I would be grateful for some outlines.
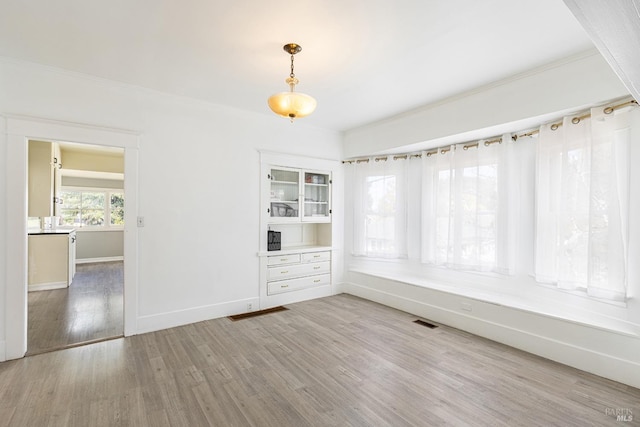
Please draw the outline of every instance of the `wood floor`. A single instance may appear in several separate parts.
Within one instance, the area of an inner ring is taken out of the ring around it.
[[[69,288],[28,293],[28,309],[27,354],[31,355],[92,341],[123,336],[123,262],[109,262],[105,263],[79,264],[73,282]]]
[[[0,363],[0,424],[14,426],[99,426],[104,425],[151,426],[410,426],[589,426],[638,425],[640,414],[640,390],[610,381],[444,326],[433,329],[414,323],[415,316],[345,294],[286,306],[288,310],[236,321],[223,318],[123,339],[119,339]],[[632,423],[616,422],[616,411],[631,411]]]

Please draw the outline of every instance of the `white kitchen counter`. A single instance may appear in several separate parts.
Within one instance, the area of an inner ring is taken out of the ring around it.
[[[32,228],[28,229],[28,235],[43,235],[50,234],[54,235],[61,234],[69,234],[77,230],[71,227],[68,228],[64,227],[57,227],[59,228],[49,229]]]

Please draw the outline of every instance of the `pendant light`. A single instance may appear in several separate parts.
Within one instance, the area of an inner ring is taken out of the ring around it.
[[[268,100],[268,104],[273,112],[281,116],[288,118],[293,122],[294,119],[304,117],[309,115],[316,109],[316,100],[312,97],[306,94],[294,91],[295,87],[299,82],[294,73],[294,55],[301,51],[301,46],[294,43],[285,44],[283,49],[291,55],[291,69],[289,77],[284,81],[290,86],[290,91],[286,92],[282,92],[272,95]]]

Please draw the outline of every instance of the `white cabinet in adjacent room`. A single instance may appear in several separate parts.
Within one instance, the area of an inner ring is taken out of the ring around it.
[[[61,185],[61,153],[59,144],[53,142],[30,140],[28,146],[28,217],[49,217],[59,215],[59,210],[61,203],[59,196]]]
[[[72,283],[75,272],[75,254],[76,232],[67,230],[30,231],[28,238],[28,291],[57,289],[67,287]]]
[[[38,141],[30,140],[28,146],[28,217],[48,217],[53,216],[54,212],[53,206],[54,200],[54,154],[52,142]]]
[[[69,234],[68,239],[68,286],[71,284],[76,273],[76,241],[77,239],[75,230]]]

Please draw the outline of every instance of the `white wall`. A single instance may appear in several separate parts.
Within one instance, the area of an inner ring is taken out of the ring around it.
[[[0,114],[20,115],[137,131],[141,134],[138,159],[138,215],[145,217],[145,227],[138,230],[138,332],[244,311],[247,302],[258,300],[259,164],[258,149],[337,159],[341,156],[340,134],[310,126],[311,118],[292,124],[268,112],[265,99],[265,114],[250,113],[99,79],[11,60],[0,60]],[[10,159],[0,158],[1,183]],[[0,220],[5,219],[6,196],[0,199]],[[11,323],[0,323],[0,343]],[[0,278],[0,303],[6,287],[5,276]],[[0,141],[0,153],[7,152],[3,131]],[[269,94],[255,94],[260,98]]]
[[[70,170],[77,171],[88,171],[114,173],[124,173],[124,156],[120,153],[90,153],[64,148],[61,149],[61,160],[63,168],[63,175]]]
[[[460,142],[499,135],[509,131],[525,129],[550,115],[549,120],[555,118],[559,112],[567,112],[613,98],[625,96],[628,92],[599,53],[593,50],[473,91],[459,95],[425,107],[345,132],[344,143],[344,157],[348,158],[401,149],[413,151],[440,145],[438,141],[450,139]]]
[[[124,181],[117,179],[108,179],[90,178],[71,176],[62,176],[61,184],[64,188],[65,186],[72,187],[86,187],[93,188],[116,189],[124,189]]]
[[[124,230],[110,230],[106,231],[102,230],[95,231],[87,230],[78,230],[76,234],[76,258],[78,263],[89,262],[96,262],[121,258],[124,256]]]
[[[0,173],[0,202],[2,207],[0,210],[0,242],[4,242],[0,246],[0,290],[0,308],[3,312],[0,316],[0,360],[4,360],[6,352],[5,335],[5,329],[7,324],[6,313],[4,313],[4,308],[6,304],[4,289],[7,277],[5,273],[7,271],[6,266],[6,244],[7,240],[6,227],[6,207],[3,202],[7,199],[6,192],[6,180],[4,171],[7,170],[6,122],[4,118],[0,116],[0,168],[3,172]],[[0,68],[0,83],[4,80],[3,72]]]
[[[416,262],[367,262],[350,256],[352,228],[349,202],[352,198],[347,183],[345,226],[345,282],[341,290],[388,305],[510,345],[618,381],[640,387],[640,304],[637,297],[640,292],[640,273],[635,261],[640,255],[640,233],[636,227],[632,231],[630,254],[630,299],[625,307],[594,301],[588,298],[564,293],[538,285],[526,274],[511,278],[499,278],[429,269]],[[578,111],[585,106],[628,95],[624,87],[598,54],[585,54],[499,84],[477,90],[407,114],[346,132],[345,140],[345,157],[363,156],[375,152],[409,152],[444,140],[471,141],[473,134],[484,132],[487,137],[508,130],[500,124],[512,125],[525,121],[532,126],[526,117],[559,117],[553,112]],[[636,147],[632,158],[640,158],[640,149]],[[504,291],[506,282],[513,286],[511,292]],[[632,206],[633,212],[640,214],[640,206]],[[525,130],[515,127],[510,130]]]

